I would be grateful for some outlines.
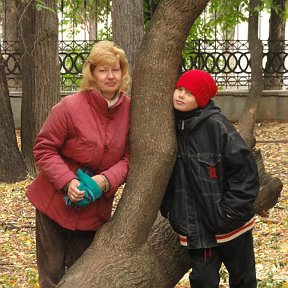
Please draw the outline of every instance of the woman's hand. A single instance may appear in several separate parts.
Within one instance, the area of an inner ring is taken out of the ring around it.
[[[72,202],[74,203],[79,201],[83,199],[85,194],[84,191],[79,190],[78,187],[80,183],[77,179],[73,179],[69,182],[68,186],[68,190],[67,194],[71,201]]]
[[[92,177],[92,178],[99,186],[102,191],[105,191],[106,189],[106,183],[104,177],[101,175],[96,175]]]

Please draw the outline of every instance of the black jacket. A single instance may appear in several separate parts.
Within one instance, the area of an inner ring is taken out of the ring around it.
[[[176,133],[178,145],[178,153],[174,168],[161,208],[162,215],[168,218],[174,230],[178,233],[188,237],[188,248],[195,249],[213,247],[218,245],[214,234],[228,233],[240,227],[254,216],[253,204],[259,189],[258,173],[254,158],[241,137],[232,124],[220,113],[220,109],[214,105],[213,101],[210,101],[200,114],[186,120],[176,120]]]

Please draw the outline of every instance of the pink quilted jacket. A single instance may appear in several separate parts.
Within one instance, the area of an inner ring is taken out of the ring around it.
[[[26,194],[32,204],[39,210],[63,227],[72,230],[96,230],[110,218],[114,195],[120,185],[124,183],[127,175],[129,155],[128,133],[129,129],[130,97],[121,94],[119,100],[112,108],[108,109],[107,103],[103,97],[94,91],[90,92],[80,92],[63,98],[52,110],[40,131],[36,139],[34,150],[35,161],[40,170],[39,174],[29,187]],[[111,189],[95,202],[83,208],[67,207],[64,201],[65,193],[62,188],[75,177],[76,169],[88,167],[96,173],[105,175],[111,184]]]

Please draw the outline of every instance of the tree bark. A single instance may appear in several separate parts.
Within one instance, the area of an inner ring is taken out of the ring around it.
[[[187,248],[180,245],[179,240],[179,235],[174,232],[169,223],[168,220],[163,218],[159,213],[157,218],[153,226],[148,239],[148,243],[152,248],[154,253],[157,260],[157,271],[155,271],[155,279],[156,283],[162,283],[157,287],[175,287],[175,286],[183,276],[191,267],[191,259],[187,252]],[[158,286],[154,286],[155,288]]]
[[[57,287],[94,287],[109,288],[114,287],[129,288],[134,287],[165,288],[174,287],[178,280],[184,275],[188,268],[185,250],[177,244],[176,236],[168,225],[156,223],[151,233],[151,228],[156,219],[163,195],[172,171],[176,150],[172,104],[171,100],[181,58],[181,53],[191,26],[200,13],[204,10],[208,0],[175,0],[173,1],[161,1],[154,15],[153,23],[143,39],[134,73],[132,92],[131,147],[131,156],[129,173],[126,185],[120,202],[112,220],[104,226],[97,232],[93,243],[67,273]],[[156,242],[160,235],[164,237],[160,244]],[[182,253],[183,261],[181,257],[177,260],[179,249]],[[167,233],[165,238],[162,233]]]
[[[18,0],[12,0],[8,1],[4,1],[3,6],[4,10],[3,12],[2,19],[6,22],[2,21],[3,33],[3,40],[8,42],[13,41],[17,41],[18,39],[18,34],[17,27],[18,29],[17,20],[17,4]]]
[[[18,0],[13,0],[9,1],[4,1],[3,6],[3,12],[1,12],[2,20],[3,42],[2,49],[8,57],[6,64],[6,72],[8,68],[10,78],[5,77],[9,86],[11,91],[17,91],[21,90],[22,84],[22,80],[19,71],[20,52],[18,38],[18,27],[19,29],[18,20]]]
[[[143,5],[142,1],[136,0],[112,0],[112,19],[113,41],[122,48],[126,52],[128,60],[130,65],[131,73],[133,73],[133,69],[135,64],[136,56],[139,50],[144,33],[144,16]],[[125,31],[125,33],[122,32]]]
[[[20,35],[20,39],[22,46],[22,59],[21,63],[23,79],[22,97],[21,126],[22,151],[28,170],[31,175],[35,175],[36,170],[32,151],[35,138],[48,114],[50,109],[60,98],[60,79],[59,68],[58,45],[58,30],[57,7],[57,1],[51,0],[47,0],[43,1],[47,8],[42,8],[41,10],[37,10],[35,5],[36,1],[32,0],[23,5],[23,12],[20,16],[20,22],[21,28]]]
[[[261,97],[263,93],[263,86],[262,65],[263,49],[261,40],[258,37],[258,21],[259,13],[254,9],[260,4],[261,0],[250,0],[250,11],[248,25],[248,41],[250,50],[251,74],[251,85],[247,99],[239,120],[239,124],[238,128],[241,135],[248,146],[251,150],[253,148],[256,142],[254,135],[254,131],[257,113]]]
[[[26,168],[17,144],[15,129],[12,111],[9,95],[8,87],[6,79],[5,68],[5,63],[0,50],[0,113],[0,149],[1,153],[0,162],[0,182],[14,182],[22,180],[27,176]]]
[[[285,42],[285,34],[286,20],[284,16],[286,8],[285,9],[286,0],[273,0],[272,5],[270,18],[269,25],[269,32],[268,47],[267,60],[265,68],[265,72],[264,76],[265,82],[265,89],[270,90],[281,90],[283,85],[283,78],[284,66],[283,64],[285,60],[284,58]],[[277,11],[275,8],[276,5]]]

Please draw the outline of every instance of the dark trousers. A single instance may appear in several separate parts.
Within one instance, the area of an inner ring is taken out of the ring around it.
[[[36,211],[36,247],[37,263],[39,278],[39,284],[41,288],[54,288],[64,275],[66,270],[71,267],[74,263],[89,246],[93,241],[96,231],[74,231],[63,228],[53,221],[48,217],[37,210]]]
[[[229,274],[229,284],[231,288],[256,288],[257,286],[255,266],[255,258],[254,254],[252,230],[251,230],[234,239],[218,247],[202,249],[188,250],[192,260],[192,271],[189,277],[191,287],[196,288],[219,288],[220,277],[219,272],[222,262],[225,265]]]

